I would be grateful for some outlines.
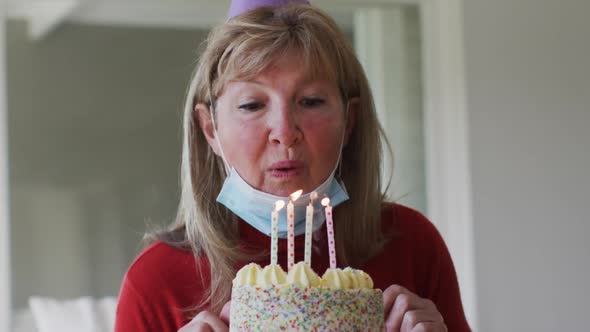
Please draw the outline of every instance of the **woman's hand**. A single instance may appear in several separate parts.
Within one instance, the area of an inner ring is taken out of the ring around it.
[[[392,285],[385,290],[383,294],[384,301],[385,325],[385,331],[390,332],[446,332],[448,331],[443,318],[433,302],[428,299],[424,299],[404,288],[398,285]]]
[[[229,331],[229,326],[230,302],[225,304],[219,316],[216,315],[208,311],[202,311],[196,316],[186,325],[181,328],[178,332],[225,332]]]

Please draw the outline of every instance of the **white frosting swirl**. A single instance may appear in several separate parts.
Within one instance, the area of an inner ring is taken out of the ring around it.
[[[299,262],[292,267],[287,276],[287,282],[290,284],[305,287],[316,287],[320,286],[321,280],[317,274],[304,262]]]
[[[284,285],[287,280],[287,274],[281,269],[280,265],[274,264],[270,264],[265,267],[258,275],[257,284],[259,286],[270,286],[272,285],[277,286]]]
[[[257,283],[258,276],[261,272],[261,268],[258,264],[250,263],[239,270],[235,277],[233,281],[234,286],[256,285]]]

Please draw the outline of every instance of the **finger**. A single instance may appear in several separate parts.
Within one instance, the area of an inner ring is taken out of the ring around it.
[[[220,318],[216,316],[211,313],[209,313],[206,317],[204,321],[206,323],[212,328],[214,332],[227,332],[230,330],[229,329],[225,322],[223,322]]]
[[[231,301],[228,301],[223,307],[220,314],[220,317],[229,327],[230,323],[230,319],[231,305]]]
[[[412,331],[418,324],[423,323],[443,323],[442,317],[438,311],[429,309],[417,309],[415,310],[409,310],[404,314],[401,329],[402,332],[408,331]]]
[[[218,317],[212,313],[208,311],[202,311],[190,322],[193,323],[194,321],[194,328],[198,331],[225,332],[229,330],[227,325]]]
[[[422,323],[417,324],[411,331],[412,332],[447,332],[448,330],[445,324],[443,323],[422,322]]]
[[[410,310],[421,309],[427,309],[436,311],[436,307],[432,304],[432,308],[430,308],[432,302],[429,300],[421,298],[415,294],[405,289],[404,289],[402,293],[397,295],[394,302],[393,306],[386,320],[385,325],[388,331],[392,331],[396,332],[400,331],[404,316],[406,312]]]
[[[188,326],[190,327],[190,331],[188,328],[186,332],[215,332],[212,328],[211,326],[206,323],[201,321],[202,322],[198,322],[193,326]],[[183,331],[178,331],[181,332],[185,332]]]
[[[397,285],[392,285],[385,289],[383,293],[384,305],[384,317],[388,317],[395,301],[398,295],[403,293],[407,290],[401,286]]]
[[[210,326],[209,325],[209,324],[201,320],[202,316],[198,316],[199,318],[196,317],[192,320],[186,325],[181,328],[178,332],[214,332]]]
[[[411,297],[407,294],[402,293],[397,295],[391,310],[386,320],[385,324],[387,332],[398,332],[400,331],[403,318],[405,312],[411,309]]]

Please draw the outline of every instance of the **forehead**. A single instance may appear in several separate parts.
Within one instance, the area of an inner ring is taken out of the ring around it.
[[[308,75],[304,72],[287,72],[283,70],[263,73],[251,80],[245,81],[234,81],[228,82],[218,97],[221,100],[224,96],[230,99],[253,94],[258,96],[261,92],[263,95],[270,94],[284,98],[292,98],[299,95],[306,94],[319,94],[328,98],[340,98],[340,94],[337,86],[331,82],[318,79],[310,79]]]
[[[322,75],[314,74],[300,57],[292,56],[285,56],[276,59],[267,67],[255,76],[239,81],[243,81],[265,85],[284,87],[301,87],[302,85],[317,84],[325,85],[326,84],[333,83],[322,79]]]
[[[248,82],[266,84],[271,83],[287,85],[296,84],[324,83],[338,87],[334,65],[325,60],[309,54],[309,53],[298,50],[281,52],[275,55],[267,61],[262,61],[254,58],[250,63],[247,59],[242,59],[242,66],[232,66],[220,77],[218,89],[220,95],[229,83],[238,82]]]

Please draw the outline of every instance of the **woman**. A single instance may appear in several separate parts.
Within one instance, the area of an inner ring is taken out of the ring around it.
[[[116,331],[227,331],[231,281],[239,268],[250,262],[266,265],[269,260],[268,246],[269,208],[257,209],[258,205],[275,196],[284,197],[299,189],[306,193],[317,190],[333,199],[338,265],[363,269],[372,276],[376,287],[384,290],[386,329],[390,331],[469,331],[461,304],[456,275],[447,249],[433,225],[417,212],[397,204],[385,202],[380,186],[381,134],[367,80],[352,48],[331,18],[305,3],[283,5],[281,1],[263,0],[264,6],[241,8],[239,2],[233,2],[231,19],[211,32],[189,89],[185,106],[182,169],[182,191],[177,219],[169,231],[152,234],[153,243],[133,263],[123,281],[117,315]],[[312,267],[320,276],[329,265],[323,219],[314,224]],[[286,252],[286,239],[279,239],[279,258]],[[302,248],[304,235],[298,235],[295,240],[297,248]],[[303,252],[298,251],[296,261],[302,260]],[[285,270],[287,261],[279,260]]]

